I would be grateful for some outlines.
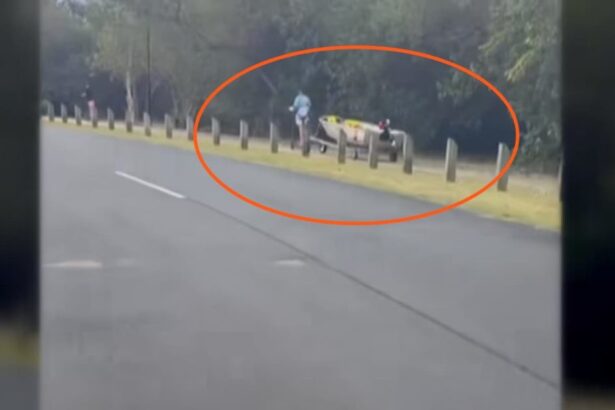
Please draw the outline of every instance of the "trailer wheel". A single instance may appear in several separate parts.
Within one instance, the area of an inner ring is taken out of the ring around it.
[[[327,147],[328,149],[327,145],[323,144],[320,144],[319,149],[320,153],[325,154],[327,151]]]

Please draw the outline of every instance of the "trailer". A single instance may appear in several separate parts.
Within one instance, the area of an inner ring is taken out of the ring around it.
[[[376,124],[354,119],[345,119],[339,116],[333,115],[326,115],[320,117],[318,121],[318,127],[316,133],[310,137],[310,144],[318,146],[319,151],[324,154],[330,148],[337,149],[339,142],[339,137],[342,130],[344,131],[347,137],[347,147],[353,150],[353,159],[359,159],[359,153],[368,151],[369,147],[369,136],[375,133],[378,137],[378,152],[387,154],[389,158],[392,162],[396,162],[402,149],[404,132],[400,130],[389,130],[389,137],[387,138],[380,127]]]

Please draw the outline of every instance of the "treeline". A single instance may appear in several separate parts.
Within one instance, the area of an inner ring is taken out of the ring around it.
[[[43,97],[71,104],[78,102],[86,82],[91,84],[99,105],[113,107],[120,113],[129,106],[139,116],[151,100],[150,112],[159,119],[165,111],[181,117],[195,111],[216,85],[235,72],[261,60],[292,50],[332,44],[383,44],[429,52],[470,67],[494,83],[510,99],[521,121],[523,142],[519,164],[554,171],[560,159],[559,98],[559,0],[150,0],[45,0],[43,8]],[[465,154],[493,153],[498,141],[513,142],[513,129],[505,109],[493,94],[471,78],[441,65],[413,57],[384,53],[352,51],[310,55],[282,62],[250,74],[224,91],[211,107],[210,112],[233,124],[242,116],[263,130],[270,117],[290,123],[287,107],[300,87],[311,96],[316,114],[331,113],[374,121],[390,117],[394,126],[412,132],[420,150],[442,149],[447,137],[455,138]]]

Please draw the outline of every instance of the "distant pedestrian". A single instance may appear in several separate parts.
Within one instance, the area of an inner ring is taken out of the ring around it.
[[[308,143],[307,138],[307,126],[309,118],[309,114],[311,107],[311,101],[309,97],[304,94],[302,90],[299,90],[298,94],[295,99],[293,105],[289,109],[290,111],[295,113],[295,122],[299,129],[300,146],[303,147],[304,144]]]
[[[380,138],[378,138],[382,141],[388,141],[391,139],[390,126],[390,121],[391,120],[387,119],[379,122],[378,126],[380,130]]]
[[[93,94],[89,84],[87,84],[85,88],[85,90],[82,96],[86,99],[88,106],[90,118],[91,119],[93,118],[96,107],[95,100],[93,96]]]

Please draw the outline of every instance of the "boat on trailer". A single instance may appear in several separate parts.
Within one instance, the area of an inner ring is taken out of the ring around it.
[[[389,158],[392,162],[396,162],[403,146],[404,131],[391,129],[390,128],[388,137],[377,124],[354,119],[347,119],[334,115],[325,115],[318,118],[318,127],[316,133],[310,137],[310,143],[318,146],[320,153],[326,153],[329,148],[337,149],[341,132],[344,131],[347,137],[347,147],[353,150],[353,158],[358,159],[360,152],[368,151],[370,135],[375,134],[378,136],[378,152],[387,154]]]

